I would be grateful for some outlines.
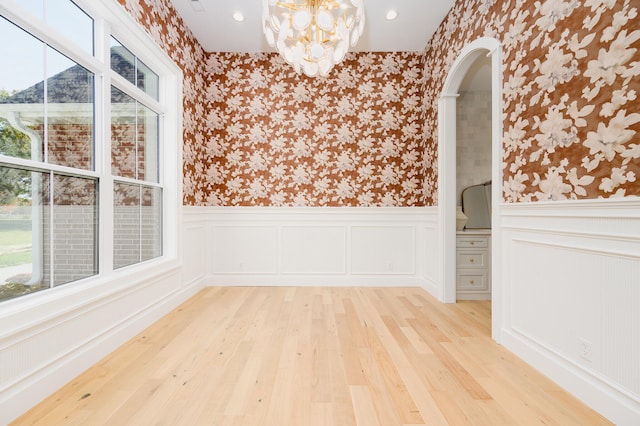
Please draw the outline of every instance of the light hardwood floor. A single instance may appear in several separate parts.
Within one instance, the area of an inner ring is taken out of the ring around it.
[[[610,423],[490,339],[490,302],[468,301],[443,306],[424,291],[416,288],[304,288],[300,287],[230,288],[207,288],[18,419],[14,424],[61,425],[404,425],[601,425]]]

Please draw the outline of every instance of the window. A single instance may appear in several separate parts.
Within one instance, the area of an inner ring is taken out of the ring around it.
[[[75,45],[90,54],[94,53],[93,33],[94,25],[93,20],[81,8],[77,7],[75,3],[69,0],[20,0],[20,4],[30,13],[35,17],[40,19],[50,27],[61,33],[69,39],[74,41]]]
[[[113,37],[111,37],[111,68],[128,81],[158,101],[158,75],[149,68],[144,63]]]
[[[141,262],[161,255],[162,190],[158,183],[159,114],[141,102],[138,96],[132,96],[112,85],[111,90],[111,161],[114,178],[114,269]],[[158,98],[158,76],[138,58],[112,36],[110,49],[111,69],[156,101]]]
[[[96,21],[71,0],[24,0],[17,11],[5,14],[0,6],[0,39],[12,42],[0,44],[0,60],[9,66],[0,67],[0,301],[92,277],[163,256],[163,219],[165,190],[162,177],[160,140],[163,133],[163,108],[159,98],[161,78],[156,72],[114,36],[108,35],[109,40],[96,40],[93,34],[110,32],[93,30],[98,23],[108,29],[108,21]],[[110,51],[101,57],[94,55],[94,46],[110,45]],[[108,265],[99,258],[109,251]],[[100,226],[102,219],[109,226]]]
[[[154,184],[158,182],[158,128],[159,118],[157,113],[116,88],[111,87],[111,134],[112,172],[115,178],[114,189],[114,267],[117,268],[140,262],[161,255],[161,231],[162,189]]]

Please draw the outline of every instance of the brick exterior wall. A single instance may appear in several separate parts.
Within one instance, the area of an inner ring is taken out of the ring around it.
[[[51,241],[48,237],[52,230],[53,249],[53,285],[57,286],[97,274],[97,225],[95,208],[90,206],[64,205],[62,206],[54,206],[53,215],[54,227],[50,226],[50,207],[43,208],[43,233],[45,237],[43,243],[43,266],[44,272],[43,283],[50,283],[51,261]]]

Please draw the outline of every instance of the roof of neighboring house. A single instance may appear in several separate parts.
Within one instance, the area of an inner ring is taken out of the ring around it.
[[[94,74],[80,65],[75,65],[47,79],[47,97],[49,103],[93,103],[93,82]],[[3,100],[0,100],[0,104],[42,104],[44,97],[44,80],[32,86],[17,93]],[[130,81],[134,81],[134,64],[120,53],[118,48],[114,46],[111,50],[111,68]],[[111,98],[113,103],[123,103],[130,102],[130,98],[120,91],[112,91]],[[138,72],[139,79],[144,78],[143,74]]]

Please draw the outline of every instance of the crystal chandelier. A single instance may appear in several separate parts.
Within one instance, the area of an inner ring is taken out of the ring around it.
[[[350,45],[355,46],[363,32],[365,19],[363,0],[263,0],[263,30],[269,45],[276,48],[289,64],[299,73],[303,72],[308,76],[312,77],[317,75],[326,76],[333,66],[343,60]]]

